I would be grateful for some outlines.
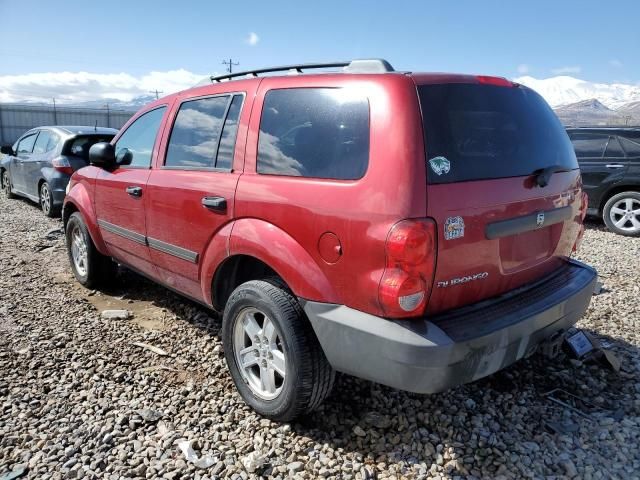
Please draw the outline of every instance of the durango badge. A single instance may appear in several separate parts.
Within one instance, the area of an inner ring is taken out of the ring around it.
[[[450,161],[442,156],[438,156],[429,160],[430,167],[438,176],[449,173],[450,169]]]
[[[462,216],[457,216],[453,217],[448,217],[445,222],[444,236],[446,240],[456,239],[464,236],[464,222]]]

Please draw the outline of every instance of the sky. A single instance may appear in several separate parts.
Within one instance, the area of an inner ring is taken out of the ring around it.
[[[526,75],[541,79],[564,74],[594,82],[640,84],[640,0],[583,1],[539,0],[529,2],[486,0],[376,2],[372,1],[245,1],[241,2],[136,0],[103,2],[87,1],[0,0],[0,101],[56,97],[60,101],[114,98],[125,100],[158,89],[166,94],[190,86],[209,74],[224,72],[223,59],[234,59],[236,71],[275,65],[379,57],[387,59],[397,70],[462,72],[517,77]]]

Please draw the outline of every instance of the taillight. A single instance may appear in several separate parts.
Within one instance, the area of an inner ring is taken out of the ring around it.
[[[72,175],[74,171],[69,162],[67,158],[61,157],[53,160],[52,162],[53,168],[65,174]]]
[[[484,84],[507,87],[513,87],[517,85],[503,77],[485,76],[479,75],[475,77],[479,83]]]
[[[436,252],[436,230],[434,221],[427,219],[418,220],[403,220],[393,226],[386,240],[386,267],[379,288],[379,297],[380,303],[387,317],[398,318],[414,317],[423,314],[427,304],[428,296],[433,280]]]
[[[580,222],[579,231],[573,246],[572,252],[576,252],[579,248],[582,241],[585,229],[583,223],[587,213],[588,205],[588,196],[586,192],[582,192],[581,198],[580,213]]]

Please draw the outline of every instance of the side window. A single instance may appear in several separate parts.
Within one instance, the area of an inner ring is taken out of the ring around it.
[[[592,157],[596,157],[601,158],[608,140],[608,135],[592,134],[576,134],[572,136],[571,140],[574,146],[577,158]]]
[[[636,158],[636,160],[640,160],[640,138],[636,138],[632,140],[623,137],[619,137],[623,147],[628,157]]]
[[[605,158],[624,158],[624,153],[617,138],[618,137],[611,136],[607,145],[605,153]]]
[[[126,148],[131,156],[131,162],[127,165],[135,167],[150,167],[152,154],[157,135],[166,107],[163,106],[150,111],[137,118],[127,129],[117,141],[115,145],[116,156],[123,155],[122,149]]]
[[[50,139],[50,133],[47,131],[41,131],[34,145],[33,152],[35,154],[44,154],[47,150],[47,145]]]
[[[25,153],[31,153],[33,149],[35,141],[36,141],[37,133],[27,136],[20,140],[16,149],[16,152],[20,154],[20,153],[24,154]]]
[[[223,129],[218,150],[216,164],[216,168],[228,169],[232,168],[234,152],[239,120],[243,99],[243,95],[235,95],[229,108]]]
[[[361,178],[367,169],[369,154],[369,106],[367,98],[352,90],[329,88],[294,88],[268,91],[265,97],[260,126],[258,149],[257,168],[258,173],[266,174],[352,180]]]
[[[47,144],[46,149],[45,151],[49,152],[56,148],[57,145],[60,140],[60,138],[56,133],[50,132],[49,140]]]
[[[206,168],[213,168],[215,164],[215,158],[224,119],[230,97],[228,95],[187,101],[181,104],[171,133],[166,155],[165,166],[169,167]]]

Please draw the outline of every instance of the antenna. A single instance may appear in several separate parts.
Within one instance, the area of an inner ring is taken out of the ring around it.
[[[238,66],[239,64],[239,62],[233,62],[231,57],[228,61],[224,60],[221,63],[227,66],[226,70],[227,70],[229,74],[233,73],[232,71],[232,67],[234,66]]]

